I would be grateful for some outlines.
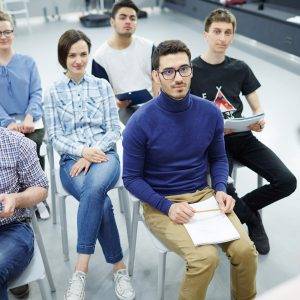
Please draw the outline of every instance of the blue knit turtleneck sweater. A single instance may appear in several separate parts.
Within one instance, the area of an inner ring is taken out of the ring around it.
[[[163,93],[140,108],[131,118],[126,126],[123,139],[124,156],[123,179],[125,186],[133,195],[167,215],[172,202],[164,196],[194,192],[207,186],[207,173],[210,173],[212,181],[212,188],[217,191],[226,191],[226,185],[228,174],[228,164],[224,145],[223,128],[223,118],[218,108],[208,101],[195,96],[189,93],[181,100],[174,100]]]

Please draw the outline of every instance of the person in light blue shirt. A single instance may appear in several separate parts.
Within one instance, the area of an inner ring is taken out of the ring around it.
[[[34,141],[37,145],[37,149],[38,155],[43,140],[44,132],[41,120],[43,114],[42,105],[42,91],[40,78],[37,67],[33,59],[29,56],[17,53],[13,50],[14,32],[13,23],[9,15],[0,11],[0,89],[1,93],[0,102],[0,126],[23,133],[27,137]],[[44,158],[39,156],[40,162],[44,170]]]
[[[115,291],[118,298],[124,300],[133,300],[135,296],[125,265],[122,261],[123,257],[118,230],[115,220],[112,204],[107,192],[114,187],[120,176],[120,165],[118,156],[115,150],[117,141],[121,135],[117,109],[114,94],[110,85],[105,79],[100,79],[85,73],[90,51],[91,43],[89,39],[83,32],[76,30],[68,30],[60,38],[58,45],[58,58],[61,65],[66,71],[62,77],[52,85],[46,93],[44,104],[46,126],[49,139],[55,149],[61,155],[60,166],[60,177],[64,188],[80,202],[77,217],[77,250],[78,256],[74,272],[64,296],[64,300],[83,300],[85,293],[85,283],[90,257],[95,252],[95,243],[98,239],[107,262],[113,265],[113,277],[115,284]]]

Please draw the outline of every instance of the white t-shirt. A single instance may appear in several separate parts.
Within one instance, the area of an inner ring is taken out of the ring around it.
[[[92,73],[96,76],[108,79],[116,95],[117,94],[144,89],[146,89],[152,93],[151,66],[151,57],[154,43],[144,38],[137,36],[133,36],[132,42],[126,49],[118,50],[111,48],[106,42],[97,49],[93,63]]]

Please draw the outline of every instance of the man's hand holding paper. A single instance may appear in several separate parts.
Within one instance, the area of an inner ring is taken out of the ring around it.
[[[188,222],[194,216],[195,210],[195,209],[186,202],[182,202],[180,203],[176,203],[172,204],[169,210],[168,214],[170,218],[174,223],[179,224],[184,224]]]
[[[237,132],[242,132],[252,130],[258,132],[262,131],[264,127],[265,123],[264,118],[264,113],[263,113],[249,117],[242,118],[226,119],[224,121],[224,133],[225,135],[230,133]]]
[[[215,197],[218,203],[221,210],[225,213],[231,213],[233,210],[235,204],[235,200],[229,195],[224,192],[220,191],[217,191]]]
[[[264,129],[265,125],[265,120],[263,119],[255,123],[248,126],[248,127],[251,131],[260,132]]]
[[[198,212],[191,218],[189,222],[183,224],[191,238],[195,246],[209,244],[216,244],[226,242],[240,238],[239,234],[227,216],[227,215],[222,212],[231,212],[233,208],[234,204],[233,200],[230,196],[223,192],[217,192],[215,197],[211,197],[205,200],[194,203],[190,205]]]

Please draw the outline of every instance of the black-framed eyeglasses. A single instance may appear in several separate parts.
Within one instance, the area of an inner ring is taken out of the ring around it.
[[[4,31],[0,31],[0,38],[2,36],[6,37],[10,37],[14,31],[15,30],[6,30]]]
[[[191,75],[192,73],[192,67],[189,65],[183,65],[178,68],[179,69],[170,68],[166,68],[162,71],[160,72],[157,70],[163,77],[166,80],[173,80],[176,76],[177,71],[181,76],[182,77],[187,77]]]

